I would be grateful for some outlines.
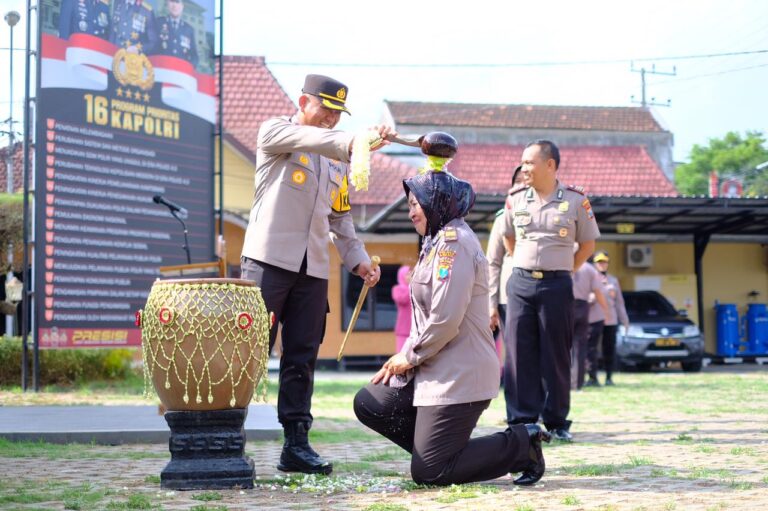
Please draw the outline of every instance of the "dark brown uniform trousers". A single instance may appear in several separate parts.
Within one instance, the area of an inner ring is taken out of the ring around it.
[[[604,321],[598,321],[589,324],[590,332],[588,342],[588,373],[591,380],[596,380],[597,378],[599,355],[599,347],[602,341],[604,328]]]
[[[354,410],[359,420],[368,427],[384,436],[411,454],[411,475],[414,481],[420,484],[447,485],[489,480],[513,472],[522,472],[529,464],[529,439],[525,425],[516,425],[503,432],[469,439],[482,412],[488,407],[490,400],[452,405],[434,406],[413,406],[414,384],[412,380],[408,385],[399,389],[380,384],[369,384],[358,392],[354,399]]]
[[[574,324],[573,343],[571,369],[571,389],[582,389],[585,380],[586,367],[590,330],[588,321],[590,306],[586,300],[574,299]]]
[[[267,311],[275,314],[276,319],[281,325],[282,354],[279,367],[278,420],[283,426],[296,422],[311,423],[313,418],[310,412],[316,362],[320,344],[324,336],[327,307],[328,280],[307,276],[306,271],[306,256],[299,272],[294,272],[248,258],[241,257],[242,278],[253,281],[260,287]],[[270,353],[276,340],[277,328],[277,323],[270,330]]]
[[[565,271],[543,272],[545,278],[535,279],[528,270],[515,268],[507,284],[507,321],[505,333],[505,341],[509,354],[508,360],[512,377],[505,390],[508,405],[512,412],[512,421],[516,424],[537,422],[540,414],[547,429],[569,429],[570,423],[567,419],[570,407],[570,373],[573,330],[573,295],[571,274]]]

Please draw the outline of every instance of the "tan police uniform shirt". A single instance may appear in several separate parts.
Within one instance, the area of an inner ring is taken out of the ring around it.
[[[295,272],[299,270],[306,252],[307,258],[307,275],[327,280],[329,273],[328,240],[333,241],[346,268],[351,271],[358,264],[370,261],[363,244],[356,236],[350,210],[348,186],[349,145],[354,135],[344,132],[296,124],[295,118],[282,117],[271,119],[263,123],[259,130],[256,163],[254,199],[243,247],[243,256]]]
[[[488,322],[488,264],[478,239],[463,219],[454,219],[439,232],[431,249],[421,256],[415,268],[410,285],[413,307],[411,332],[401,352],[415,368],[415,381],[414,406],[430,406],[458,404],[492,399],[498,395],[500,367]]]
[[[504,210],[500,210],[495,219],[490,232],[486,251],[486,255],[489,265],[489,286],[490,290],[489,299],[491,310],[495,310],[500,305],[505,305],[507,301],[506,284],[512,273],[512,257],[506,250],[504,243],[505,219],[504,214]]]
[[[590,308],[590,322],[604,320],[606,326],[610,326],[629,323],[628,315],[626,311],[625,304],[618,279],[612,275],[603,275],[598,272],[602,287],[601,289],[605,297],[608,304],[608,308],[607,313],[603,313],[602,308],[597,304],[592,304]],[[595,310],[597,308],[599,312]]]
[[[602,277],[596,268],[591,263],[584,263],[573,275],[573,290],[574,298],[579,300],[588,301],[592,292],[596,289],[602,291]]]
[[[507,199],[507,209],[505,213],[505,235],[514,238],[513,266],[529,270],[554,271],[558,270],[573,271],[574,256],[573,247],[574,242],[580,243],[597,239],[600,234],[589,200],[582,192],[557,182],[555,189],[549,197],[540,197],[533,187],[522,188]]]

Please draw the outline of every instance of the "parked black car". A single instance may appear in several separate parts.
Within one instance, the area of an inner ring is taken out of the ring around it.
[[[641,370],[648,370],[656,363],[679,361],[684,371],[691,372],[701,371],[704,343],[700,330],[692,321],[676,310],[664,296],[655,291],[625,291],[623,295],[630,322],[629,328],[625,330],[622,325],[618,328],[616,355],[620,368],[635,368]]]

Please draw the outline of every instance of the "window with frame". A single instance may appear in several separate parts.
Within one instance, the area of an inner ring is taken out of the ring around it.
[[[401,265],[381,264],[381,277],[377,285],[369,290],[355,325],[354,331],[393,331],[396,321],[397,309],[391,294],[392,287],[397,284],[397,272]],[[363,280],[358,276],[350,273],[342,267],[342,280],[341,284],[342,302],[341,326],[343,331],[347,329],[363,286]]]

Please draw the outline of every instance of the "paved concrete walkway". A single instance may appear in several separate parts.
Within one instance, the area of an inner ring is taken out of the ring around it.
[[[170,435],[170,430],[163,416],[159,414],[157,406],[36,406],[8,407],[0,406],[0,437],[16,441],[26,440],[35,441],[40,440],[51,443],[93,443],[107,445],[117,445],[129,443],[167,443]],[[248,414],[244,425],[247,440],[271,440],[281,438],[282,428],[278,422],[275,408],[270,404],[249,405]]]

